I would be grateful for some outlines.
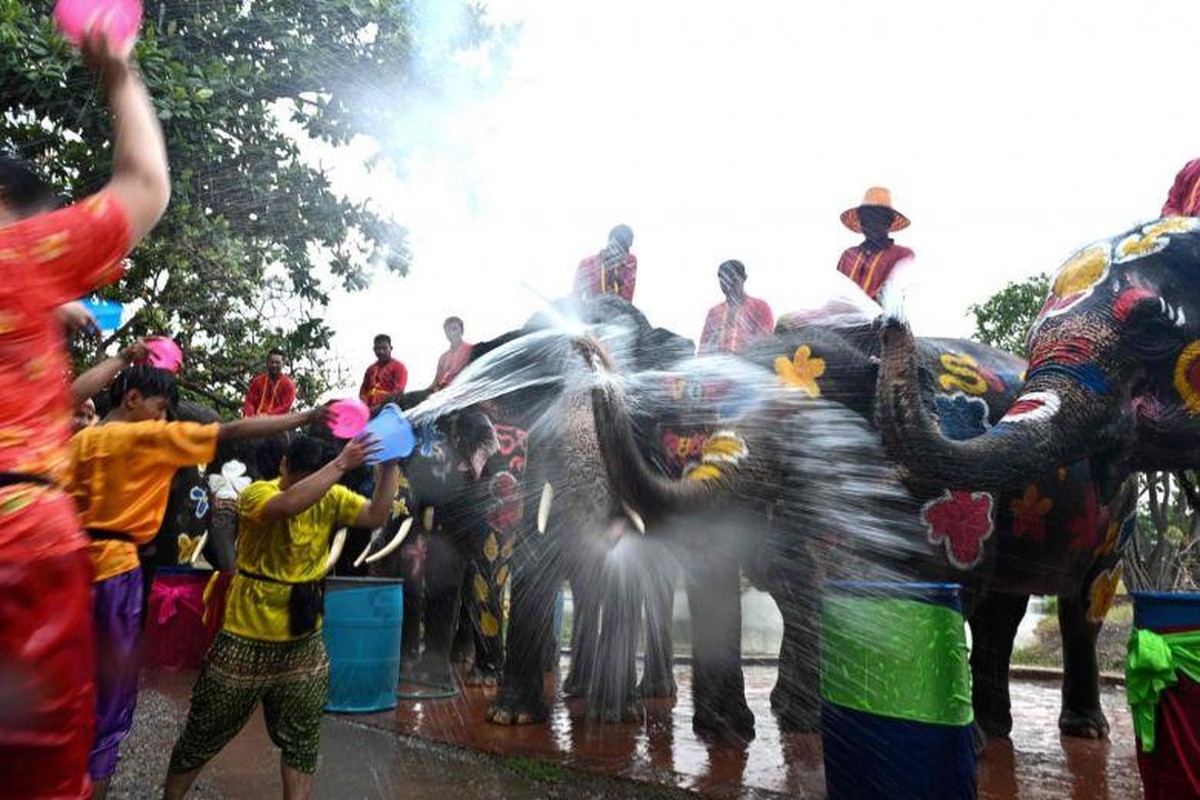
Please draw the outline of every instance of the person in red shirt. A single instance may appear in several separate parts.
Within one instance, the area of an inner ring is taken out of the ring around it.
[[[619,224],[610,231],[607,246],[601,251],[582,260],[576,271],[573,292],[577,295],[583,297],[605,294],[615,294],[632,303],[636,283],[637,259],[630,251],[634,234],[628,225]]]
[[[465,366],[469,361],[473,345],[463,341],[464,324],[460,317],[452,316],[445,320],[443,327],[444,333],[450,345],[449,349],[439,357],[434,381],[430,389],[434,391],[440,390],[450,383]]]
[[[283,374],[284,354],[279,349],[274,349],[269,352],[266,364],[266,372],[255,376],[250,383],[243,408],[243,417],[266,415],[282,415],[290,412],[296,395],[296,387],[291,378]]]
[[[404,392],[407,381],[407,369],[403,363],[391,357],[392,347],[390,336],[380,333],[374,339],[373,348],[377,361],[367,368],[359,394],[361,400],[373,411],[389,401],[392,396]]]
[[[1177,175],[1162,209],[1161,216],[1200,216],[1200,159],[1195,159],[1188,162]]]
[[[92,569],[73,500],[61,488],[74,405],[66,379],[67,361],[63,331],[55,315],[56,307],[116,280],[123,275],[125,254],[151,230],[167,207],[170,185],[164,141],[155,111],[136,69],[129,62],[131,45],[119,48],[93,29],[84,34],[81,48],[85,59],[97,73],[113,117],[113,176],[98,193],[57,211],[54,194],[22,161],[0,157],[0,299],[0,517],[0,745],[0,794],[9,797],[87,798],[92,794],[87,768],[95,727],[95,650],[91,602]]]
[[[911,221],[892,207],[890,190],[880,187],[873,187],[867,190],[862,204],[841,214],[841,222],[851,230],[864,235],[863,243],[843,251],[836,268],[851,279],[873,300],[878,302],[884,285],[895,276],[897,270],[912,262],[914,251],[894,243],[888,234],[908,227]]]
[[[720,287],[727,300],[709,309],[699,344],[699,354],[718,352],[737,353],[749,342],[771,333],[774,328],[774,319],[769,305],[763,300],[746,295],[744,289],[746,278],[746,268],[739,260],[728,260],[720,264],[717,275]]]

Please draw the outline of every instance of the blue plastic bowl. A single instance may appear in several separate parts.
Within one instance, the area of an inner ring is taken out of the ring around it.
[[[79,301],[95,318],[99,327],[102,332],[112,332],[117,330],[120,326],[123,309],[123,303],[93,298],[87,298]]]
[[[381,446],[380,450],[368,458],[366,463],[373,464],[394,459],[407,457],[414,449],[415,439],[411,425],[396,404],[389,403],[382,407],[375,417],[368,422],[362,433],[373,435],[379,442]]]

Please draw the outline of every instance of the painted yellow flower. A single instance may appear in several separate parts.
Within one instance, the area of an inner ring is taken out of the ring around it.
[[[1196,340],[1186,346],[1181,352],[1174,369],[1174,386],[1183,402],[1188,414],[1193,415],[1200,414],[1200,340]]]
[[[473,586],[476,600],[480,602],[486,601],[490,595],[490,589],[485,579],[477,573],[474,577]]]
[[[826,363],[824,359],[813,356],[811,348],[807,345],[802,345],[796,351],[791,361],[783,356],[777,357],[774,364],[776,373],[787,385],[795,387],[805,392],[812,397],[819,397],[821,393],[818,380],[825,373]]]
[[[1173,216],[1162,219],[1143,227],[1142,232],[1145,236],[1156,237],[1172,234],[1189,232],[1196,229],[1200,222],[1194,217]]]
[[[1123,563],[1117,563],[1112,569],[1102,572],[1095,577],[1090,588],[1090,602],[1087,614],[1087,620],[1096,623],[1102,622],[1113,602],[1123,570]]]
[[[1095,555],[1099,556],[1107,554],[1113,551],[1117,544],[1121,525],[1118,521],[1113,521],[1109,523],[1104,541],[1100,547],[1096,550]]]
[[[489,562],[494,562],[499,554],[499,546],[494,532],[490,532],[486,540],[482,551]]]
[[[510,537],[504,544],[501,550],[501,554],[506,560],[512,557],[514,549],[514,541]]]
[[[689,480],[703,481],[716,480],[722,478],[724,474],[721,468],[718,464],[710,463],[704,463],[696,466],[688,472],[685,477]]]
[[[502,565],[497,571],[495,581],[497,587],[503,587],[507,582],[509,578],[509,571],[507,565]]]
[[[969,354],[943,353],[940,357],[940,362],[945,372],[938,377],[939,383],[945,392],[961,391],[971,395],[983,395],[987,389],[987,383],[978,371],[978,362]]]
[[[705,463],[739,463],[748,453],[748,448],[743,438],[732,431],[717,431],[706,439],[701,449],[701,460]]]
[[[499,633],[500,627],[499,623],[495,616],[487,611],[483,611],[480,616],[479,623],[480,630],[483,635],[489,637],[495,636]]]
[[[1104,278],[1110,264],[1110,256],[1107,244],[1095,244],[1080,251],[1060,267],[1052,285],[1052,292],[1056,297],[1064,298],[1086,291]]]

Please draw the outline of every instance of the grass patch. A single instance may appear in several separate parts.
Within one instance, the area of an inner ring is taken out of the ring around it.
[[[1107,616],[1097,641],[1097,655],[1100,672],[1124,673],[1127,644],[1133,619],[1133,608],[1127,596],[1119,595]],[[1057,616],[1053,613],[1039,621],[1035,631],[1035,642],[1031,646],[1014,650],[1011,663],[1016,666],[1029,666],[1062,668],[1062,646]]]

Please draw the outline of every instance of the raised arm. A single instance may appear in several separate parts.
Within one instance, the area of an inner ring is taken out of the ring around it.
[[[82,46],[83,57],[100,76],[113,118],[113,172],[107,187],[117,198],[129,218],[131,248],[152,229],[164,212],[170,196],[170,182],[165,145],[161,128],[143,81],[130,61],[130,47],[117,48],[94,29],[86,34]]]
[[[367,455],[377,447],[377,441],[369,439],[353,439],[345,445],[338,456],[320,469],[306,476],[272,498],[263,506],[261,517],[264,522],[275,522],[295,516],[315,504],[347,472],[363,464]]]
[[[260,416],[240,419],[221,424],[218,435],[219,442],[245,438],[257,438],[285,432],[313,422],[318,422],[324,419],[326,407],[323,405],[309,411],[275,416]]]
[[[355,527],[364,528],[374,528],[379,527],[386,523],[397,492],[399,477],[399,468],[397,462],[390,461],[381,465],[378,469],[374,490],[369,504],[364,507],[355,521]]]
[[[78,376],[71,384],[72,401],[76,405],[97,394],[110,384],[114,377],[123,369],[135,361],[146,357],[147,352],[144,344],[140,341],[121,351],[118,355],[105,359]]]

